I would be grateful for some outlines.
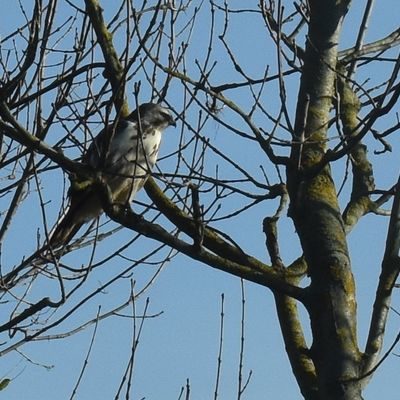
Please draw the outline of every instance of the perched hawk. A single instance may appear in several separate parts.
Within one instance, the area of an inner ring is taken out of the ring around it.
[[[98,170],[102,171],[103,177],[112,192],[113,200],[120,203],[128,203],[132,201],[136,193],[141,189],[155,164],[157,158],[163,130],[171,125],[177,126],[169,110],[157,104],[146,103],[141,105],[125,119],[121,119],[116,126],[110,126],[101,132],[94,140],[83,157],[83,162]],[[69,193],[70,200],[69,205],[64,214],[60,219],[49,236],[49,245],[54,248],[67,244],[77,232],[82,225],[100,216],[103,211],[100,200],[92,187],[77,190],[71,186]]]

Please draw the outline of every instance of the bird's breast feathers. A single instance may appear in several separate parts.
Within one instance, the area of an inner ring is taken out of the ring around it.
[[[143,127],[139,135],[136,122],[126,121],[122,129],[118,130],[115,134],[110,144],[110,147],[106,162],[106,166],[114,171],[118,170],[124,173],[138,175],[142,175],[149,172],[154,166],[156,162],[162,134],[161,130],[150,127]]]

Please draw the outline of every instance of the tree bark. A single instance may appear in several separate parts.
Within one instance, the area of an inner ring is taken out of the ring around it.
[[[357,345],[355,287],[351,269],[344,226],[329,166],[317,168],[325,153],[329,118],[335,86],[338,42],[343,19],[347,12],[349,2],[341,1],[310,1],[310,25],[298,102],[293,149],[291,155],[291,165],[287,168],[288,186],[291,203],[289,212],[294,222],[301,241],[311,280],[306,305],[310,315],[313,342],[310,353],[315,367],[319,398],[326,400],[361,399],[361,388],[358,380],[361,356]]]

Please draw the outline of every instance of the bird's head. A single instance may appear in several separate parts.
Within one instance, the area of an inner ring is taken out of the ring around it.
[[[169,126],[176,126],[176,122],[173,117],[170,111],[166,108],[158,104],[152,103],[143,103],[135,110],[129,115],[127,119],[133,121],[138,121],[140,117],[141,124],[145,126],[149,125],[161,130],[165,129]]]

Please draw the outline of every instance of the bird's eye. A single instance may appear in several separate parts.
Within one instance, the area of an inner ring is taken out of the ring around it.
[[[162,114],[163,118],[168,119],[172,118],[171,117],[170,113],[167,111],[163,111],[165,110],[161,111],[161,116]]]

